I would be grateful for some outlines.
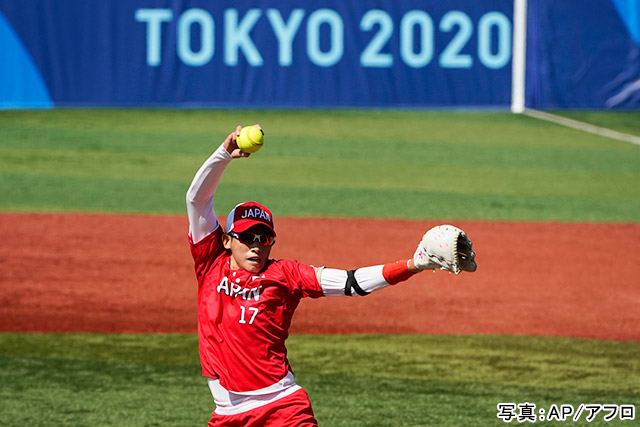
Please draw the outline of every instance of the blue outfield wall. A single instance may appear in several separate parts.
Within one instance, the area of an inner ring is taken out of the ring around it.
[[[291,0],[28,0],[0,0],[0,107],[99,106],[333,107],[338,106],[407,107],[468,107],[509,108],[511,100],[513,0],[322,0],[304,2]],[[639,108],[640,57],[638,0],[529,0],[526,106],[538,108]]]
[[[585,109],[640,109],[640,0],[529,0],[527,27],[528,32],[526,87],[526,105],[531,108],[548,109],[580,108]]]

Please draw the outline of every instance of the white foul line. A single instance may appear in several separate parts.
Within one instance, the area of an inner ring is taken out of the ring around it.
[[[640,137],[615,131],[610,129],[597,126],[586,123],[563,117],[533,109],[524,109],[526,110],[522,113],[528,116],[562,125],[568,127],[580,130],[586,132],[634,144],[640,146]]]

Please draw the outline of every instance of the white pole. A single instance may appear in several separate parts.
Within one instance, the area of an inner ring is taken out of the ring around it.
[[[525,109],[525,83],[526,61],[526,34],[527,12],[527,0],[514,0],[513,27],[512,72],[512,94],[511,111],[514,113],[522,113]]]

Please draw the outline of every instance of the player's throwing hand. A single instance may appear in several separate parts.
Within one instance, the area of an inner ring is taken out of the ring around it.
[[[223,142],[223,146],[233,159],[234,158],[250,157],[250,153],[247,153],[241,150],[238,146],[236,140],[240,133],[242,126],[238,125],[235,131],[229,134]],[[260,124],[256,124],[252,125],[258,128],[264,132]]]

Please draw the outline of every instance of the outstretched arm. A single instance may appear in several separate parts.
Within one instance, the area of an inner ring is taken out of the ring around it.
[[[328,268],[316,268],[316,275],[325,296],[354,295],[365,296],[374,291],[405,281],[420,271],[431,270],[438,268],[458,274],[462,271],[472,272],[476,270],[475,253],[472,249],[472,244],[465,232],[456,227],[449,225],[442,225],[430,229],[423,237],[411,259],[388,264],[360,268],[348,271]]]
[[[353,270],[344,270],[329,268],[316,268],[316,275],[325,296],[339,296],[343,295],[352,296],[365,296],[372,292],[382,289],[390,285],[394,285],[410,278],[419,271],[413,263],[413,260],[403,260],[392,263],[367,267],[363,267]]]
[[[197,243],[217,228],[218,222],[214,210],[214,195],[223,173],[226,167],[232,159],[251,155],[243,152],[237,147],[236,138],[239,134],[241,126],[237,126],[236,130],[228,135],[220,146],[204,163],[197,172],[186,194],[186,200],[190,231],[190,235],[193,243]]]

